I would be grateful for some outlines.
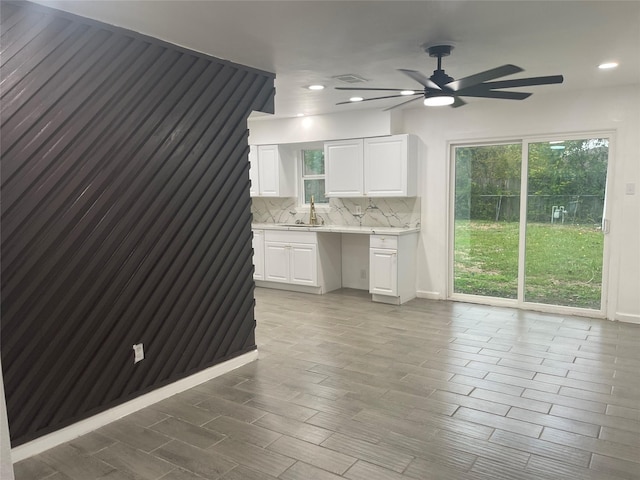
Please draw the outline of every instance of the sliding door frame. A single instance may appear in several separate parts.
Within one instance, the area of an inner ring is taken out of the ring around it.
[[[495,139],[453,140],[448,142],[448,226],[447,230],[448,262],[447,300],[508,307],[553,313],[601,318],[608,317],[610,304],[609,298],[611,250],[610,220],[612,216],[610,196],[614,165],[615,131],[587,131],[561,134],[557,133]],[[529,145],[533,143],[567,140],[580,140],[590,138],[605,138],[609,141],[602,227],[603,235],[601,301],[600,310],[529,302],[524,301],[527,214],[528,200],[528,163]],[[521,172],[518,251],[518,290],[517,299],[510,299],[454,292],[455,236],[455,148],[466,147],[513,144],[521,143]]]

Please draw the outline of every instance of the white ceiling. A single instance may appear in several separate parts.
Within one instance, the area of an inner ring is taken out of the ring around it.
[[[508,63],[522,67],[526,71],[506,78],[564,74],[565,82],[559,85],[513,89],[537,93],[592,88],[607,88],[640,83],[640,1],[394,1],[272,1],[268,0],[254,1],[96,1],[38,0],[43,4],[130,29],[221,58],[276,73],[276,115],[280,117],[294,116],[298,113],[317,114],[366,108],[383,109],[405,99],[383,100],[336,106],[336,102],[348,100],[350,93],[333,90],[337,86],[350,86],[331,77],[351,73],[366,78],[363,87],[420,88],[412,80],[397,72],[398,68],[419,70],[429,76],[436,67],[436,59],[428,57],[422,48],[424,44],[453,43],[455,48],[451,56],[443,59],[443,67],[450,76],[459,78]],[[619,68],[609,71],[598,70],[597,65],[605,61],[619,61]],[[323,92],[311,92],[303,87],[318,82],[327,86]],[[506,102],[473,98],[468,103]],[[412,106],[424,109],[415,101]]]

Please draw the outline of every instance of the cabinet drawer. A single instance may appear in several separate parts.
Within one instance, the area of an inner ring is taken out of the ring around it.
[[[265,230],[265,241],[289,243],[298,243],[317,244],[316,232],[301,232],[297,231],[275,230]]]
[[[370,235],[370,248],[397,249],[398,243],[398,236],[394,235]]]

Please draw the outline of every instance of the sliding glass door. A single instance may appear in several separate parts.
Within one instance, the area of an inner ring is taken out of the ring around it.
[[[466,145],[453,148],[452,281],[450,297],[465,299],[478,298],[511,300],[515,303],[531,303],[596,310],[602,310],[605,192],[608,162],[609,142],[607,138],[577,138],[571,139],[523,142],[486,145]]]
[[[605,192],[609,146],[606,138],[589,138],[573,140],[528,143],[528,186],[525,249],[524,302],[530,302],[601,310],[604,239],[603,223],[604,217]]]
[[[518,260],[521,172],[521,144],[508,144],[456,147],[455,154],[454,263],[453,292],[457,293],[513,299],[517,299],[518,287]]]

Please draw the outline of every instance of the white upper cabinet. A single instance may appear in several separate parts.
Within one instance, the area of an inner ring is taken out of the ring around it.
[[[250,149],[249,157],[251,162],[250,177],[252,179],[251,196],[277,197],[293,197],[296,195],[295,190],[295,159],[291,158],[276,145],[261,145]],[[252,150],[257,150],[253,154]]]
[[[326,197],[362,197],[364,193],[363,160],[363,139],[350,140],[327,142],[324,145],[325,171],[326,179],[325,181]]]
[[[367,196],[376,197],[409,197],[416,196],[417,190],[417,141],[414,136],[406,135],[396,135],[387,137],[364,138],[364,191]]]
[[[258,147],[258,175],[259,195],[277,197],[280,190],[279,174],[280,168],[280,157],[277,145],[262,145]]]
[[[256,146],[250,144],[249,156],[250,168],[249,172],[250,182],[250,193],[251,197],[259,195],[259,187],[258,164],[258,151]]]
[[[418,144],[416,137],[404,134],[389,136],[329,142],[325,143],[326,195],[334,197],[411,197],[417,195]]]

